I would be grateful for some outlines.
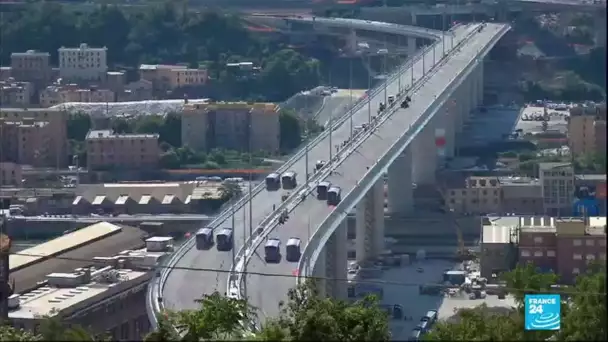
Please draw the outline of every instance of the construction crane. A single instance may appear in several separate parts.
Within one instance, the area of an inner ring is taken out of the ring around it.
[[[472,252],[465,248],[464,242],[461,229],[458,222],[454,216],[452,214],[452,220],[453,220],[456,233],[458,242],[458,249],[456,255],[457,259],[462,262],[463,261],[471,260],[475,258],[475,256]],[[450,212],[452,212],[451,209]]]

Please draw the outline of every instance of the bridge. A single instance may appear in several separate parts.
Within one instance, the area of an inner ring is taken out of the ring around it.
[[[372,259],[383,250],[384,224],[384,206],[383,173],[388,170],[389,206],[392,215],[408,215],[413,207],[412,184],[434,183],[435,172],[442,157],[438,157],[434,143],[438,140],[446,157],[453,154],[455,136],[473,108],[481,102],[483,78],[483,59],[489,51],[510,28],[504,24],[473,24],[455,27],[448,33],[435,33],[434,43],[415,54],[380,86],[369,90],[366,96],[352,107],[347,114],[329,124],[329,128],[299,151],[276,171],[281,172],[289,170],[297,172],[301,185],[294,191],[266,191],[262,184],[228,210],[222,213],[209,225],[214,228],[229,227],[234,228],[235,252],[219,252],[215,249],[204,251],[196,250],[193,238],[179,248],[166,263],[167,268],[149,285],[148,306],[151,322],[156,323],[155,314],[164,309],[188,309],[197,307],[194,299],[216,290],[232,296],[248,298],[251,304],[260,309],[259,317],[272,317],[278,315],[278,302],[285,299],[289,288],[296,286],[296,276],[329,275],[333,278],[346,279],[346,216],[356,206],[356,258],[361,261]],[[260,256],[264,253],[260,247],[268,236],[280,238],[284,244],[289,237],[300,237],[304,251],[299,264],[283,260],[277,264],[266,264]],[[404,35],[412,34],[402,26],[370,21],[322,19],[314,25],[355,27]],[[342,203],[332,208],[313,196],[316,184],[323,180],[328,180],[343,189]],[[344,297],[346,288],[332,281],[323,283],[324,295]],[[388,95],[395,95],[397,105],[411,97],[408,109],[394,104],[381,112],[377,112],[380,102],[387,103]],[[278,215],[284,211],[290,212],[290,219],[283,225],[278,226]],[[252,271],[284,275],[288,277],[265,277],[245,274]],[[316,160],[328,161],[325,167],[313,172]],[[221,273],[209,270],[231,270],[228,279]],[[184,271],[188,268],[198,268],[202,271]]]

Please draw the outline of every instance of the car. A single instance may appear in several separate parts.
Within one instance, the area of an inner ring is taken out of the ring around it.
[[[425,270],[421,267],[419,267],[415,270],[419,273],[423,273],[424,271]]]

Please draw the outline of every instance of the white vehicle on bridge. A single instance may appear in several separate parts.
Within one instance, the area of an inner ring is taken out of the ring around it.
[[[195,235],[196,247],[199,250],[204,250],[208,249],[214,245],[214,242],[213,229],[208,227],[206,227],[198,230]]]
[[[328,192],[331,187],[331,183],[328,181],[321,181],[317,186],[317,190],[316,188],[317,194],[317,198],[320,200],[327,200]]]
[[[281,259],[280,247],[281,243],[279,239],[274,238],[270,238],[266,243],[264,248],[265,252],[265,261],[268,263],[279,263]]]
[[[301,254],[301,240],[298,238],[292,237],[287,241],[285,251],[286,249],[286,258],[288,262],[298,262],[300,258]]]
[[[293,171],[286,171],[281,177],[281,181],[283,189],[288,190],[295,189],[297,186],[297,182],[296,178],[297,174]]]
[[[217,247],[218,251],[230,251],[233,247],[233,233],[232,229],[226,228],[224,228],[218,233],[216,237],[217,242]]]
[[[326,162],[322,160],[318,160],[315,165],[315,170],[317,170],[317,171],[321,169],[325,166]]]
[[[269,191],[275,191],[280,189],[281,185],[281,178],[279,174],[277,173],[271,173],[266,177],[265,181],[266,185],[266,189]]]
[[[330,205],[335,206],[339,204],[341,200],[341,188],[337,186],[331,186],[327,192],[327,204]]]

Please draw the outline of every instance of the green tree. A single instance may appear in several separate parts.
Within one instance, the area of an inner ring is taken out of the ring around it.
[[[159,115],[142,115],[135,121],[135,125],[134,129],[135,133],[148,134],[152,134],[156,133],[157,134],[161,131],[164,124],[164,118]]]
[[[67,123],[67,133],[68,139],[78,141],[84,141],[86,136],[92,125],[91,119],[89,115],[83,112],[77,112],[69,115]]]
[[[282,110],[279,117],[280,129],[280,148],[282,152],[288,152],[295,148],[299,146],[302,140],[302,134],[299,120],[295,114],[291,111],[286,110]]]
[[[237,198],[241,196],[242,194],[242,189],[240,185],[236,183],[230,182],[224,182],[220,188],[219,189],[220,196],[222,200],[227,201],[235,197]]]
[[[135,128],[134,127],[133,121],[122,117],[117,117],[119,118],[113,118],[111,121],[111,128],[115,133],[122,134],[126,134],[133,133]]]
[[[160,134],[160,141],[165,142],[175,147],[181,147],[181,133],[182,129],[181,124],[181,114],[172,112],[164,116],[163,124],[158,133]]]

